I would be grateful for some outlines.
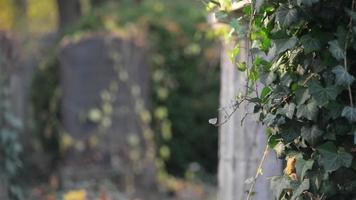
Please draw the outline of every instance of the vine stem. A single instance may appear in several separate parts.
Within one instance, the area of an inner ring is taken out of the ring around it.
[[[263,154],[263,155],[261,159],[255,174],[254,179],[249,189],[247,197],[247,200],[251,200],[252,198],[252,194],[255,188],[256,183],[257,179],[261,173],[262,169],[262,166],[266,159],[269,151],[268,152],[269,148],[267,143],[264,151]]]
[[[348,39],[352,28],[353,20],[352,16],[351,14],[348,26],[348,31],[345,42],[344,51],[344,65],[345,71],[348,71],[347,56]],[[353,98],[352,94],[351,85],[348,85],[348,91],[350,103],[350,106],[353,107]],[[352,1],[351,12],[354,12],[355,2],[355,0]]]
[[[252,32],[252,26],[255,13],[255,11],[253,1],[251,1],[250,5],[251,7],[249,23],[248,31],[246,35],[247,37],[247,48],[249,49],[247,55],[247,63],[249,63],[251,65],[253,63],[253,57],[252,53],[250,49],[251,38]],[[246,81],[245,96],[249,95],[248,94],[249,82],[250,81],[248,77],[247,77]],[[251,57],[251,62],[250,60]],[[253,66],[249,66],[251,67]]]

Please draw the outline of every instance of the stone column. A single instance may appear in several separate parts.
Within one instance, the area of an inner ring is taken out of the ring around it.
[[[245,181],[254,177],[266,146],[266,138],[265,129],[257,120],[253,114],[247,115],[245,113],[253,113],[253,105],[246,102],[240,104],[238,108],[234,112],[236,98],[239,93],[244,94],[246,86],[246,73],[238,71],[235,63],[230,58],[228,53],[234,46],[233,42],[229,41],[222,41],[221,58],[221,80],[220,103],[220,122],[225,120],[225,117],[233,113],[226,122],[220,126],[219,135],[219,166],[218,168],[219,200],[245,200],[250,187],[250,185]],[[281,165],[271,149],[263,166],[263,175],[257,179],[253,200],[264,200],[273,199],[271,194],[269,181],[267,178],[281,173]],[[236,41],[240,46],[240,53],[236,59],[236,62],[243,62],[247,63],[251,61],[248,54],[248,41],[245,37]],[[236,9],[240,9],[239,5],[235,4]],[[240,122],[244,119],[243,123]]]

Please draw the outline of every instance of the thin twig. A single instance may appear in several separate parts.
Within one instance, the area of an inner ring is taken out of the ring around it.
[[[255,186],[257,179],[259,176],[261,172],[263,163],[264,163],[267,157],[269,151],[268,142],[267,142],[264,152],[258,167],[256,171],[256,173],[253,181],[249,189],[248,195],[247,196],[247,200],[251,200],[252,198],[252,194],[255,188]],[[270,137],[268,140],[269,141]]]
[[[252,53],[250,48],[251,44],[250,46],[252,31],[252,27],[255,13],[254,4],[252,0],[250,5],[251,7],[251,11],[250,15],[249,24],[247,35],[247,46],[246,48],[250,49],[247,54],[247,63],[249,63],[251,65],[253,63],[253,60]],[[248,95],[249,79],[247,76],[245,92],[245,96],[247,96]],[[252,59],[250,62],[250,58]],[[250,66],[250,67],[251,68],[253,66]]]
[[[347,56],[348,40],[352,27],[353,21],[352,15],[351,14],[350,19],[348,26],[348,30],[347,35],[345,40],[344,53],[344,65],[345,71],[348,71]],[[352,94],[351,85],[348,85],[348,91],[350,103],[350,106],[353,107],[353,98]],[[355,2],[355,0],[353,0],[352,3],[351,12],[354,12]]]

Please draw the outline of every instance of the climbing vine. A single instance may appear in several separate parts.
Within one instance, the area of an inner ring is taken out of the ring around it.
[[[271,188],[276,199],[354,199],[356,195],[356,163],[355,159],[356,151],[356,132],[355,81],[356,26],[354,22],[356,16],[354,0],[256,0],[249,2],[239,10],[244,14],[238,15],[231,1],[222,0],[220,1],[210,1],[209,6],[215,12],[215,16],[221,21],[229,22],[231,29],[230,36],[246,36],[250,42],[249,51],[251,62],[247,63],[237,63],[238,69],[248,77],[246,93],[241,95],[240,100],[254,103],[254,112],[267,128],[268,142],[269,147],[274,149],[279,157],[287,160],[284,175],[271,178]],[[259,84],[263,84],[262,90],[257,89]]]

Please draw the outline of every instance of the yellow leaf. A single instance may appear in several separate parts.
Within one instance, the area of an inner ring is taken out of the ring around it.
[[[86,200],[86,191],[84,190],[72,190],[64,194],[63,199],[64,200]]]
[[[296,172],[296,167],[295,169],[296,162],[296,158],[294,157],[288,157],[287,160],[287,164],[284,170],[285,175],[289,176],[290,178],[294,180],[298,180]]]

